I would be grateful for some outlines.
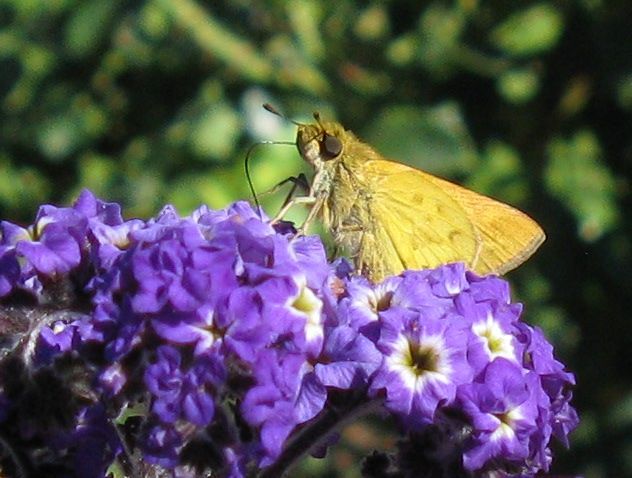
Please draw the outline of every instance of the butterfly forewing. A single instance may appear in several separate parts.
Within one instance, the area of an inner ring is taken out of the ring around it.
[[[520,265],[533,254],[546,238],[544,232],[538,224],[526,214],[508,205],[466,189],[444,180],[415,170],[426,176],[428,180],[440,187],[454,198],[464,209],[478,233],[480,239],[481,249],[475,263],[471,264],[473,269],[480,274],[491,273],[502,274]]]
[[[469,263],[475,258],[478,246],[478,239],[475,230],[464,209],[440,187],[426,180],[425,175],[419,171],[401,164],[383,160],[375,160],[369,162],[366,166],[370,178],[373,178],[369,187],[374,191],[372,203],[367,205],[371,212],[372,222],[371,232],[377,236],[379,244],[391,243],[397,255],[397,260],[382,254],[380,246],[363,254],[363,267],[372,275],[372,271],[383,271],[387,274],[398,273],[405,269],[416,269],[437,266],[448,262],[461,261]]]

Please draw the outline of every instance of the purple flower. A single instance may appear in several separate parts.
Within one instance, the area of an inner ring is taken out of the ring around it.
[[[458,312],[470,322],[471,335],[468,347],[468,360],[476,375],[495,359],[501,357],[519,364],[522,360],[522,352],[524,348],[519,342],[516,336],[518,331],[516,325],[519,319],[521,308],[507,305],[495,300],[476,301],[472,292],[468,291],[459,295],[455,300]]]
[[[579,419],[570,404],[574,379],[554,357],[553,350],[540,331],[520,322],[521,305],[511,303],[507,281],[494,277],[479,277],[466,271],[463,264],[450,264],[429,270],[409,271],[375,284],[354,273],[348,260],[328,264],[320,238],[298,236],[289,224],[274,224],[242,201],[215,212],[204,205],[186,217],[168,205],[153,219],[124,221],[118,204],[104,202],[85,190],[72,208],[41,207],[34,225],[24,228],[4,221],[0,226],[0,298],[25,289],[49,307],[57,292],[50,284],[72,285],[79,300],[56,321],[47,311],[37,329],[33,364],[67,377],[69,370],[56,370],[65,362],[83,368],[82,381],[94,387],[74,399],[92,401],[95,417],[77,416],[70,434],[38,429],[34,421],[28,422],[30,436],[59,452],[61,461],[90,452],[95,456],[87,463],[97,474],[120,453],[126,453],[176,476],[191,476],[209,471],[239,478],[254,469],[282,463],[306,438],[316,435],[320,453],[325,450],[336,424],[372,407],[393,414],[410,434],[442,446],[414,448],[417,456],[446,449],[454,469],[493,474],[519,471],[526,475],[549,469],[551,460],[550,439],[554,435],[564,443]],[[4,383],[0,383],[1,414],[8,424],[18,423],[19,400],[4,398]],[[127,442],[121,447],[112,422],[117,414],[116,425]],[[68,438],[85,437],[84,447],[69,445]],[[91,473],[83,464],[74,464],[80,475]],[[443,458],[435,454],[429,463],[439,467]],[[65,354],[72,354],[73,360],[55,360]],[[120,463],[134,462],[123,455]]]
[[[210,285],[206,277],[195,269],[190,262],[190,251],[183,242],[182,237],[164,239],[159,242],[144,247],[134,253],[132,261],[133,273],[139,289],[133,299],[132,304],[135,311],[143,313],[156,313],[168,305],[178,311],[193,311],[202,303]],[[182,236],[191,232],[197,235],[200,243],[204,240],[195,225],[185,225],[182,229],[174,231],[174,235]]]
[[[535,374],[525,372],[514,362],[501,358],[497,358],[487,366],[481,377],[471,384],[462,385],[459,389],[459,398],[462,409],[469,417],[473,427],[472,438],[463,457],[465,469],[473,471],[483,468],[485,464],[493,460],[501,460],[505,462],[519,464],[524,463],[530,452],[530,438],[537,430],[536,419],[538,415],[538,380]]]
[[[99,199],[89,190],[83,189],[74,204],[73,209],[91,220],[89,222],[104,224],[110,226],[116,226],[123,223],[123,219],[121,215],[121,208],[119,204],[105,202]]]
[[[26,258],[33,267],[40,273],[51,276],[55,274],[63,274],[78,266],[81,259],[81,251],[80,244],[69,234],[67,226],[61,223],[51,222],[42,227],[42,233],[29,241],[22,241],[16,244],[16,250],[19,255]]]
[[[91,192],[84,190],[72,208],[60,208],[50,205],[41,206],[33,224],[26,229],[6,221],[0,222],[0,297],[9,293],[10,289],[19,284],[35,292],[40,292],[41,285],[35,278],[36,274],[47,276],[60,276],[76,269],[84,258],[88,240],[88,231],[101,231],[105,228],[122,224],[119,205],[112,203],[105,203],[95,198]],[[116,241],[108,241],[103,233],[92,237],[100,237],[97,243],[113,243]],[[23,260],[21,266],[13,261],[18,258]],[[16,274],[22,276],[17,279]],[[136,220],[133,224],[141,222]]]
[[[212,210],[205,206],[202,206],[192,213],[192,217],[195,221],[207,226],[217,225],[230,220],[235,222],[246,223],[253,219],[257,223],[267,224],[268,218],[263,212],[261,215],[255,211],[250,204],[244,201],[237,201],[224,209],[218,210]]]
[[[368,384],[369,377],[376,371],[381,363],[382,357],[373,342],[351,327],[342,325],[331,329],[327,329],[326,340],[320,357],[314,367],[315,375],[324,386],[342,389],[358,389]]]
[[[299,424],[298,410],[296,404],[305,365],[305,359],[302,355],[281,353],[271,349],[264,349],[258,355],[254,372],[256,383],[245,395],[241,408],[245,420],[251,425],[260,429],[260,435],[261,445],[264,453],[259,465],[266,466],[272,463],[280,454],[285,441],[295,426]]]
[[[378,318],[379,313],[388,309],[393,306],[398,305],[399,296],[394,297],[402,281],[402,277],[391,277],[376,285],[371,284],[368,280],[362,277],[351,277],[346,284],[346,296],[340,302],[334,314],[334,323],[344,323],[360,331],[375,342],[378,338],[379,332]]]
[[[568,434],[580,423],[576,410],[569,405],[572,398],[572,389],[575,384],[574,374],[564,371],[564,365],[554,358],[552,345],[547,342],[542,331],[537,327],[533,328],[522,322],[519,326],[521,332],[520,339],[526,343],[525,352],[525,366],[539,375],[542,389],[550,401],[550,405],[546,408],[550,413],[548,420],[548,424],[552,429],[553,434],[566,446],[568,446]]]
[[[306,285],[313,290],[321,290],[324,286],[328,278],[330,271],[322,242],[318,236],[302,236],[291,241],[290,245],[291,251],[290,256],[290,260],[295,259],[299,267],[304,273],[306,277]]]
[[[82,257],[82,249],[86,238],[87,218],[82,214],[72,208],[59,208],[48,205],[40,207],[35,223],[26,232],[28,236],[17,240],[15,244],[16,252],[23,257],[41,274],[48,275],[63,274],[78,266]]]
[[[472,373],[466,359],[466,346],[468,339],[468,329],[458,320],[428,318],[417,312],[393,310],[382,314],[382,326],[381,335],[377,345],[384,355],[384,360],[370,387],[374,394],[384,389],[386,393],[386,407],[401,416],[405,416],[406,423],[413,428],[432,422],[437,408],[451,403],[454,399],[457,387],[471,379]]]
[[[96,267],[106,270],[113,266],[114,260],[126,250],[131,244],[131,233],[144,227],[145,223],[140,220],[131,220],[120,224],[112,225],[100,222],[95,219],[89,219],[89,225],[90,233],[89,238],[92,245],[91,253]]]
[[[267,317],[275,321],[272,340],[277,342],[280,338],[286,341],[291,340],[291,346],[295,346],[312,355],[316,355],[319,351],[322,344],[323,333],[322,320],[322,301],[308,286],[304,275],[297,273],[291,276],[281,277],[270,277],[255,288],[262,301],[262,316],[265,321]]]

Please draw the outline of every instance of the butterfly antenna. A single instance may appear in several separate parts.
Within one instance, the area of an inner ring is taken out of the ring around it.
[[[320,113],[317,111],[313,113],[313,116],[318,125],[324,130],[325,129],[322,123]]]
[[[297,126],[303,126],[303,124],[289,118],[280,112],[272,105],[268,103],[264,103],[263,108],[267,111],[283,119],[292,123]]]

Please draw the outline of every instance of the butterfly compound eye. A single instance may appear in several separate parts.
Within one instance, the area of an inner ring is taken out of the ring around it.
[[[320,144],[321,146],[321,154],[325,160],[333,159],[340,155],[342,148],[342,144],[340,140],[336,137],[325,133],[323,139]]]

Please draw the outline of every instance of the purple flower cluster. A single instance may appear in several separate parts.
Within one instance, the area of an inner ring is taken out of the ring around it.
[[[81,363],[87,389],[69,386],[76,406],[69,422],[57,434],[31,426],[30,436],[37,435],[62,457],[77,457],[90,450],[91,476],[101,477],[113,463],[138,475],[146,466],[169,470],[176,476],[214,475],[240,477],[255,469],[283,471],[296,457],[322,443],[337,430],[332,415],[341,423],[361,409],[383,409],[397,418],[412,447],[419,434],[432,430],[439,447],[450,451],[463,475],[493,472],[528,476],[550,468],[550,439],[554,435],[564,443],[579,419],[569,403],[574,379],[553,356],[552,348],[539,330],[520,321],[521,306],[510,302],[508,283],[496,277],[477,277],[458,263],[424,271],[410,271],[376,285],[353,274],[345,260],[329,265],[319,237],[296,235],[292,227],[273,227],[242,201],[218,212],[204,207],[183,218],[169,205],[155,219],[124,221],[118,205],[104,203],[85,190],[72,208],[41,207],[34,225],[26,229],[3,221],[0,226],[0,299],[9,306],[25,293],[33,297],[43,321],[30,329],[32,347],[16,348],[28,367],[68,372],[68,356]],[[6,425],[16,427],[16,443],[23,439],[17,404],[27,388],[9,384],[0,366],[0,416]],[[393,457],[402,470],[412,464]],[[89,447],[80,437],[90,436]]]
[[[470,472],[497,471],[527,475],[550,469],[551,457],[548,445],[553,434],[567,445],[567,435],[578,423],[577,415],[569,403],[574,379],[553,356],[551,345],[546,342],[541,331],[520,321],[521,306],[510,302],[508,283],[494,276],[481,278],[464,270],[463,264],[452,264],[432,270],[410,271],[373,286],[362,278],[350,278],[346,287],[347,295],[340,300],[337,312],[339,318],[347,321],[367,336],[372,337],[383,357],[380,367],[370,380],[370,395],[384,395],[386,408],[400,418],[406,429],[416,432],[432,424],[450,430],[457,427],[452,417],[457,416],[467,436],[450,437],[444,448],[461,447],[463,469]]]

